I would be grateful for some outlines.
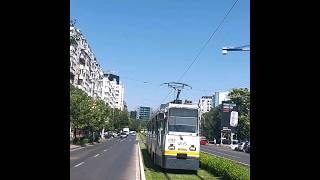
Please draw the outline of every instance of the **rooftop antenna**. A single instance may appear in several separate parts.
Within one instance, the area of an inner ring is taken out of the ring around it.
[[[178,101],[179,99],[180,94],[182,90],[183,89],[187,87],[191,89],[193,88],[189,85],[183,83],[175,82],[169,82],[167,83],[163,83],[160,85],[166,85],[171,88],[173,88],[176,92],[177,90],[177,93],[175,101]]]

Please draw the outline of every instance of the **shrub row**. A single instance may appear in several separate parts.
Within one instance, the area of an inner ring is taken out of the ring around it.
[[[84,136],[85,137],[77,138],[73,139],[73,144],[82,145],[84,145],[88,143],[99,142],[100,138],[99,136],[95,136],[95,138],[94,138],[91,136],[88,137]]]
[[[249,180],[250,178],[250,168],[227,159],[212,155],[211,155],[201,152],[200,155],[200,167],[220,176],[222,176],[226,178],[226,179],[235,180]]]

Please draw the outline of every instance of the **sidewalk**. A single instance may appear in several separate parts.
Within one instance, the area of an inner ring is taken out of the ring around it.
[[[84,146],[78,145],[70,144],[70,150],[82,147]],[[100,139],[100,142],[99,140],[100,143],[93,142],[95,143],[92,145],[103,143],[109,140],[110,139]],[[87,146],[86,144],[85,146]]]
[[[82,146],[70,144],[70,150],[75,149],[80,147]]]
[[[230,149],[232,148],[228,145],[222,144],[223,145],[219,144],[206,144],[209,146],[213,146],[223,149]]]

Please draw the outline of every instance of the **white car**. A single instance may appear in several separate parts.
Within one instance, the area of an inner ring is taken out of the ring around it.
[[[118,135],[118,134],[113,132],[112,135],[112,137],[116,138]]]
[[[123,132],[124,133],[121,133],[120,137],[122,138],[126,138],[128,135],[127,134]]]
[[[236,150],[243,151],[243,150],[245,143],[246,142],[241,142],[239,143],[238,144],[238,148],[237,146]]]
[[[230,144],[230,148],[233,150],[237,150],[236,149],[238,146],[238,140],[233,140],[232,144]]]

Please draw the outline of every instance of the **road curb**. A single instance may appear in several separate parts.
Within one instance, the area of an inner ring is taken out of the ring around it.
[[[140,145],[138,141],[138,147],[139,161],[140,175],[140,180],[146,180],[145,174],[144,171],[144,167],[142,159]]]
[[[88,147],[95,146],[95,145],[104,143],[110,140],[108,139],[104,140],[103,140],[98,143],[94,142],[93,144],[87,143],[89,144],[82,145],[74,148],[70,148],[70,152],[81,149]]]

